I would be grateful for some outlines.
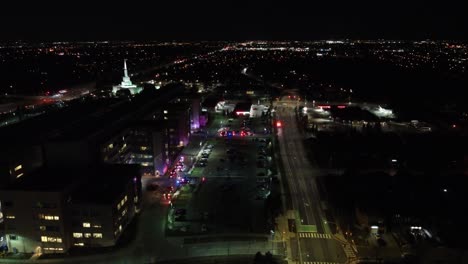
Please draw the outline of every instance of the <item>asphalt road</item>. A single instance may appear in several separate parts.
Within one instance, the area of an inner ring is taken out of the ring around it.
[[[278,136],[280,151],[280,156],[282,160],[286,174],[282,177],[287,179],[290,191],[294,209],[298,211],[301,225],[312,225],[316,227],[317,233],[311,234],[324,234],[325,236],[316,235],[307,236],[306,233],[298,233],[298,237],[294,238],[291,242],[292,247],[297,246],[297,251],[299,255],[299,260],[303,263],[311,261],[342,262],[346,259],[338,243],[330,237],[331,235],[330,230],[325,223],[325,218],[322,211],[317,183],[315,174],[317,170],[307,157],[303,142],[304,138],[298,127],[294,112],[296,102],[290,101],[289,102],[282,101],[275,103],[277,109],[276,114],[277,120],[281,121],[282,127],[278,129]]]

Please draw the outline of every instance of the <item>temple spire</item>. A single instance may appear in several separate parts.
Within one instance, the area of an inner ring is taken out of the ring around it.
[[[127,77],[128,79],[128,73],[126,61],[128,60],[124,59],[124,77]]]

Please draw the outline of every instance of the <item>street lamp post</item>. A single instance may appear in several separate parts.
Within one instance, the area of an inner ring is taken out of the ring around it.
[[[330,221],[324,220],[324,224],[328,225],[329,224],[333,224],[337,227],[336,228],[338,234],[339,227],[337,223],[336,222],[332,222]]]
[[[273,254],[274,252],[274,242],[275,232],[274,230],[270,230],[271,236],[271,250]]]
[[[283,249],[286,254],[286,246],[285,235],[285,231],[282,232],[282,237]]]

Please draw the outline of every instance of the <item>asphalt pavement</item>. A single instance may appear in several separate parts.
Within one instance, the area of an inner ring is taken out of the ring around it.
[[[306,233],[319,234],[315,237],[301,236],[300,234],[291,239],[290,244],[293,257],[298,259],[302,263],[317,261],[335,263],[345,263],[346,257],[339,243],[335,239],[330,239],[331,233],[329,228],[325,223],[326,219],[321,208],[321,201],[317,185],[315,173],[317,169],[308,158],[308,155],[304,148],[304,137],[299,129],[294,112],[296,101],[282,102],[276,102],[276,116],[277,120],[281,121],[282,126],[277,128],[277,132],[281,157],[286,175],[282,177],[288,181],[293,207],[298,213],[298,232],[302,230]],[[297,252],[296,258],[293,252]]]

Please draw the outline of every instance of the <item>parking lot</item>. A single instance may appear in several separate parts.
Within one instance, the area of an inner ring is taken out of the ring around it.
[[[238,133],[233,135],[222,135],[215,133],[203,143],[196,157],[193,168],[188,168],[188,177],[193,184],[188,184],[179,192],[189,198],[179,201],[177,196],[173,201],[173,205],[168,217],[174,223],[168,233],[175,235],[180,234],[213,234],[241,232],[248,233],[267,233],[265,202],[270,193],[270,180],[271,150],[270,137],[265,128],[265,124],[259,119],[246,123],[241,118],[233,119],[217,117],[219,122],[213,124],[210,131],[216,131],[228,124],[230,131],[239,131],[247,125],[254,127],[248,129],[263,132],[259,135],[250,135]]]

